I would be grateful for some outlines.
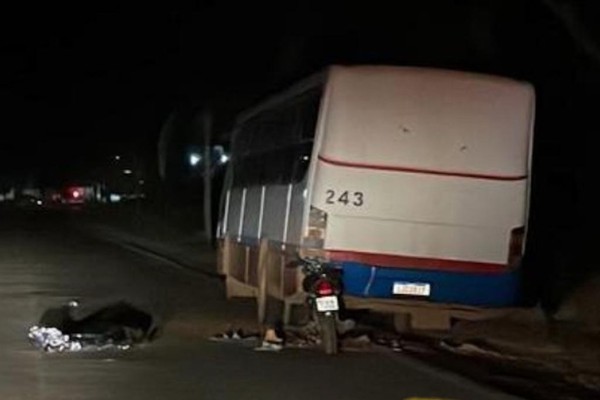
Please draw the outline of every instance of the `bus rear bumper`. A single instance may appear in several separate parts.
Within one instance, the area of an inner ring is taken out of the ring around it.
[[[342,262],[344,291],[346,295],[363,298],[407,300],[416,300],[422,302],[451,304],[481,307],[515,307],[519,305],[520,299],[520,269],[489,273],[462,272],[388,267],[381,267],[355,262]],[[410,296],[394,294],[394,284],[428,284],[429,295]]]

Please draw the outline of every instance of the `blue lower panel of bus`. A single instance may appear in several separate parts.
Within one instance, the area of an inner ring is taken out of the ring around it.
[[[514,306],[519,304],[520,275],[518,270],[507,271],[503,273],[470,273],[378,267],[355,262],[342,262],[344,293],[354,296],[377,298],[401,298],[393,294],[394,283],[398,282],[407,283],[425,283],[430,285],[430,296],[418,298],[433,302],[492,307]]]

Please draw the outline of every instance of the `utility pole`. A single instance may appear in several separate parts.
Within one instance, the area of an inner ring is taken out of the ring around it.
[[[204,226],[205,236],[208,242],[211,242],[212,238],[212,227],[211,176],[211,154],[212,156],[211,145],[212,115],[209,109],[204,109],[202,121],[203,121],[204,143],[204,154],[203,158],[204,162],[204,207]]]
[[[173,135],[176,128],[177,116],[176,112],[172,111],[164,122],[160,131],[160,135],[157,145],[158,172],[159,176],[158,188],[160,209],[162,216],[166,216],[168,212],[168,195],[169,197],[168,188],[167,163]]]

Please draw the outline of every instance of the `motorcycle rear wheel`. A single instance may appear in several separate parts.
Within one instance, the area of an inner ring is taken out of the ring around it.
[[[319,319],[321,342],[323,349],[326,354],[331,355],[337,354],[338,350],[338,339],[336,323],[337,317],[336,313],[332,313],[328,315],[320,315]]]

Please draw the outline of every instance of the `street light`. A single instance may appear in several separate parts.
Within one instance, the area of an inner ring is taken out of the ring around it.
[[[189,161],[190,165],[194,167],[195,166],[201,162],[202,158],[198,153],[191,153],[189,156]]]

